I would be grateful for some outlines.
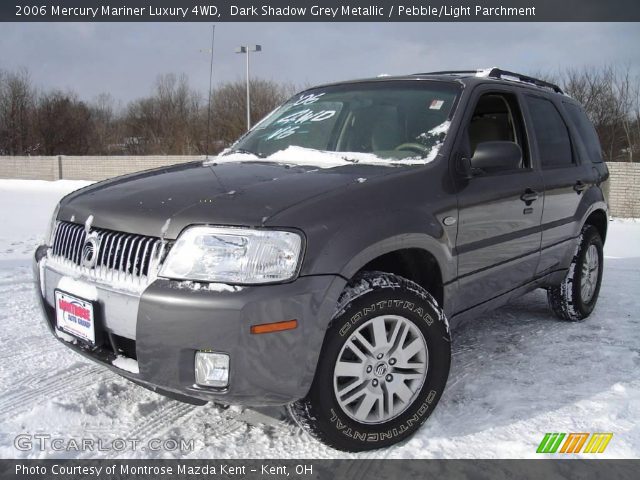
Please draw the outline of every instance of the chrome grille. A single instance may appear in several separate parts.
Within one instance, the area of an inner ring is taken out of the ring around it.
[[[96,263],[90,268],[83,265],[82,258],[83,249],[88,236],[83,225],[66,222],[57,222],[50,252],[50,258],[75,266],[91,276],[110,281],[114,278],[125,280],[133,280],[145,278],[155,273],[163,245],[159,238],[120,232],[96,228],[92,228],[89,235],[95,237],[98,245]]]

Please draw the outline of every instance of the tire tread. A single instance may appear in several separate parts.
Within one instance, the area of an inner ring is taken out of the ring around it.
[[[578,270],[578,262],[582,253],[588,244],[590,244],[594,237],[600,238],[598,231],[593,225],[587,224],[583,226],[567,275],[560,284],[547,289],[547,297],[548,303],[553,313],[558,319],[570,322],[578,322],[584,320],[590,313],[586,314],[582,312],[580,307],[577,303],[580,294],[574,284],[577,280]]]
[[[446,330],[446,340],[450,342],[450,333],[447,319],[434,297],[418,284],[398,275],[377,271],[366,271],[361,274],[351,283],[345,289],[339,298],[336,312],[327,328],[330,329],[334,321],[342,315],[356,299],[372,291],[382,289],[406,289],[430,304],[439,315],[437,320],[443,324]],[[362,448],[354,448],[345,447],[344,443],[336,442],[333,436],[328,435],[319,427],[319,423],[314,413],[313,404],[309,396],[287,405],[288,412],[298,426],[317,440],[333,448],[345,451],[355,452],[362,451]],[[425,422],[428,417],[424,417],[419,425]]]

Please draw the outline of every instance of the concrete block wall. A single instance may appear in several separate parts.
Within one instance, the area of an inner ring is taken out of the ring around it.
[[[615,217],[634,218],[640,218],[640,163],[612,162],[608,162],[608,166],[610,174],[610,178],[607,186],[610,215]]]
[[[51,181],[60,179],[77,180],[90,180],[97,181],[133,172],[197,160],[202,160],[205,156],[180,156],[176,155],[164,156],[159,155],[155,156],[32,156],[0,156],[0,178],[27,179],[47,180]]]
[[[58,179],[58,168],[57,157],[43,156],[0,156],[0,178],[38,180],[45,180],[52,181]]]
[[[61,162],[62,170],[61,174],[63,179],[74,180],[102,180],[116,176],[154,168],[197,160],[203,160],[205,156],[180,156],[175,155],[171,156],[61,156]]]

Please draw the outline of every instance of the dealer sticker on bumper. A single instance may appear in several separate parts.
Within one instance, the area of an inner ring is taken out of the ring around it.
[[[59,290],[55,290],[55,302],[57,327],[67,333],[94,344],[95,342],[95,324],[94,311],[92,302],[73,296]]]

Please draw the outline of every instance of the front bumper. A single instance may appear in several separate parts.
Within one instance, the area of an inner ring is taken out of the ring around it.
[[[211,291],[207,289],[184,288],[184,284],[163,279],[154,280],[138,297],[128,303],[129,312],[121,311],[121,305],[113,309],[113,296],[98,289],[99,311],[112,317],[103,319],[105,337],[113,340],[100,347],[90,347],[62,340],[59,335],[55,336],[67,346],[139,384],[163,394],[187,401],[207,401],[254,406],[283,405],[304,397],[311,386],[327,326],[334,312],[337,300],[346,283],[339,275],[301,277],[293,282],[285,284],[243,287],[235,291]],[[194,363],[197,350],[211,350],[230,354],[229,386],[224,389],[200,387],[195,384]],[[55,335],[55,312],[50,297],[56,286],[56,275],[47,275],[45,246],[36,251],[34,270],[38,294],[47,325]],[[292,320],[298,320],[298,327],[293,330],[257,335],[249,333],[251,325]],[[121,344],[126,356],[135,357],[138,363],[139,374],[113,367],[114,352]],[[119,309],[124,316],[135,318],[135,327],[116,318]]]

